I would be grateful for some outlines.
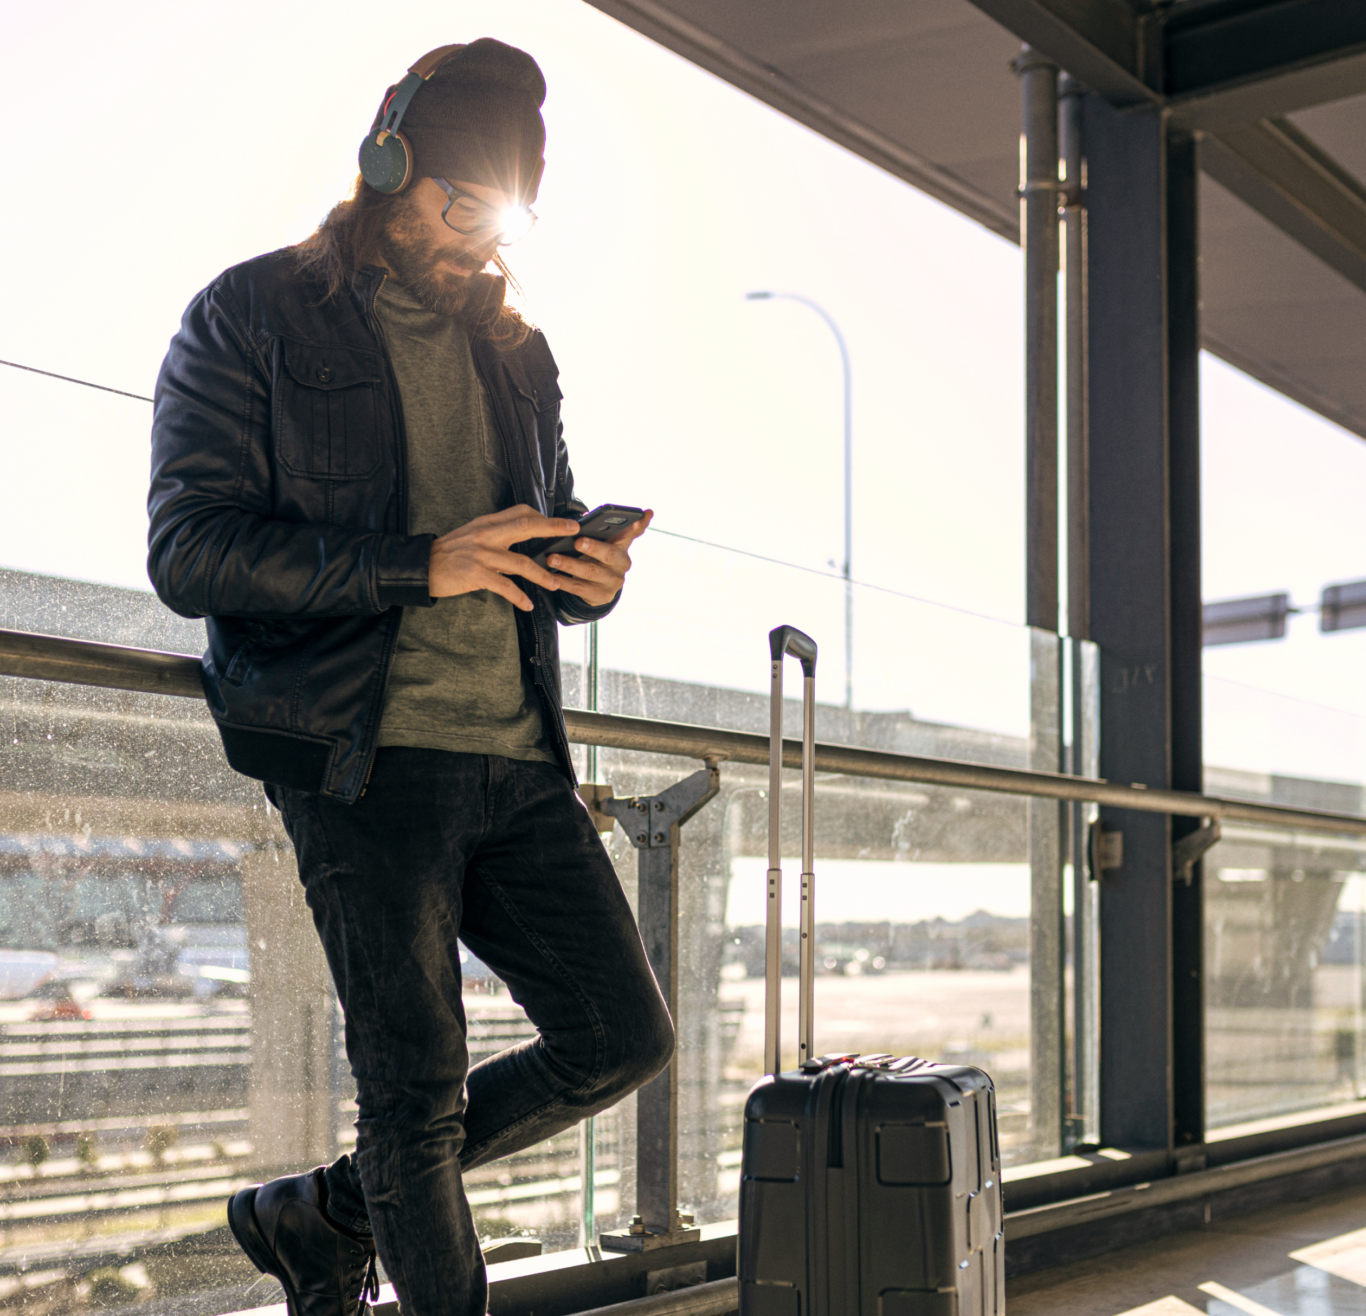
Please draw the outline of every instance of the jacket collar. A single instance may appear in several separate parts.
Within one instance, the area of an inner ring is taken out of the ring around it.
[[[361,304],[363,310],[368,313],[372,310],[376,295],[389,273],[386,268],[367,264],[361,266],[353,277],[352,288],[353,295]]]

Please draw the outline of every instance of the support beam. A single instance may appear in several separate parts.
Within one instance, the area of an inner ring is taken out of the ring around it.
[[[1131,6],[1122,0],[972,0],[976,7],[1115,106],[1128,107],[1155,103],[1160,99],[1156,88],[1147,84],[1142,76],[1142,24]]]
[[[975,6],[1119,109],[1163,103],[1185,130],[1218,131],[1366,91],[1366,6],[1342,0],[1290,0],[1240,7],[1187,4],[1140,15],[1121,0],[973,0]]]
[[[1282,0],[1278,3],[1243,6],[1240,12],[1191,6],[1191,13],[1172,13],[1165,22],[1162,48],[1163,90],[1181,126],[1216,131],[1366,91],[1366,5],[1340,0]]]
[[[1355,285],[1366,291],[1366,187],[1289,121],[1274,119],[1203,137],[1200,147],[1200,166],[1220,184]]]
[[[1083,105],[1088,224],[1088,362],[1091,637],[1102,649],[1101,775],[1150,787],[1198,786],[1200,758],[1199,679],[1198,326],[1194,200],[1196,155],[1190,137],[1176,136],[1157,112],[1118,113],[1096,95],[1086,95]],[[1171,825],[1169,817],[1104,808],[1102,824],[1123,833],[1123,866],[1104,873],[1100,920],[1103,992],[1101,1032],[1101,1137],[1107,1143],[1136,1150],[1170,1149],[1173,1122]]]

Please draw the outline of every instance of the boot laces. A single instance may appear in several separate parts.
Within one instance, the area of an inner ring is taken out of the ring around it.
[[[368,1263],[359,1298],[359,1312],[361,1316],[376,1304],[379,1296],[379,1283],[376,1262],[376,1254],[372,1251],[369,1255]]]

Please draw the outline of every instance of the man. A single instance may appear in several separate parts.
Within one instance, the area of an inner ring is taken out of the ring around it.
[[[182,615],[208,617],[205,690],[232,766],[266,782],[296,848],[301,878],[346,1015],[346,1043],[360,1102],[356,1155],[234,1195],[229,1223],[254,1264],[282,1280],[293,1316],[347,1316],[374,1293],[375,1246],[409,1316],[484,1312],[487,1282],[460,1172],[535,1143],[618,1100],[668,1064],[673,1029],[610,862],[576,793],[560,702],[556,626],[598,620],[613,608],[649,513],[608,544],[579,538],[579,556],[552,556],[544,570],[514,546],[577,532],[579,512],[561,434],[556,366],[543,337],[504,304],[498,246],[528,222],[542,167],[544,79],[527,54],[487,38],[434,53],[387,95],[364,151],[398,140],[400,180],[361,181],[307,242],[228,270],[190,304],[157,383],[148,570],[162,600]],[[539,1030],[539,1037],[469,1069],[456,934],[501,976]]]

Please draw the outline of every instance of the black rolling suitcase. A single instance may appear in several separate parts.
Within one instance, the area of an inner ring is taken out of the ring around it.
[[[1004,1237],[994,1091],[990,1078],[978,1069],[886,1055],[812,1055],[814,954],[813,783],[815,642],[793,627],[780,627],[771,632],[772,682],[766,982],[765,1077],[750,1091],[745,1110],[738,1254],[741,1316],[982,1316],[1004,1312]],[[789,652],[800,658],[804,671],[802,879],[798,1070],[779,1071],[780,897],[779,785],[783,658]]]

